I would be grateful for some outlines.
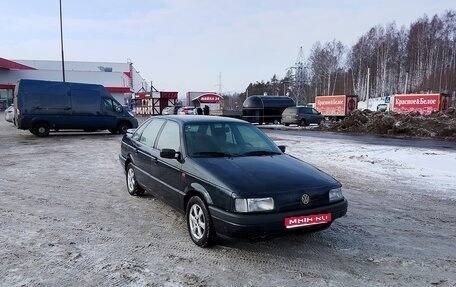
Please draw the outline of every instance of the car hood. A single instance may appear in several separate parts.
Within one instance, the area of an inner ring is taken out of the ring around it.
[[[286,154],[281,155],[263,156],[233,157],[205,158],[194,158],[192,159],[198,168],[199,177],[204,178],[215,184],[228,189],[240,196],[252,196],[256,197],[272,193],[301,192],[304,190],[318,190],[339,187],[340,183],[329,175],[309,164]]]

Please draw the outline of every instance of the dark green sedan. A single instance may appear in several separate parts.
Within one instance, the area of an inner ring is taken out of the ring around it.
[[[344,216],[347,211],[347,201],[342,194],[341,185],[337,180],[313,166],[285,153],[285,147],[277,145],[255,126],[242,120],[220,117],[191,115],[193,116],[159,116],[150,118],[136,129],[128,131],[122,139],[119,158],[126,175],[126,183],[129,194],[139,196],[148,192],[185,214],[189,233],[194,243],[202,247],[209,246],[217,236],[233,238],[260,238],[275,234],[280,234],[299,229],[318,230],[328,228],[335,219]]]

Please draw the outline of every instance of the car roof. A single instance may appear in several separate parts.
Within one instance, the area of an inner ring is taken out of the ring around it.
[[[167,119],[176,121],[182,123],[182,124],[187,123],[200,123],[204,122],[219,123],[247,123],[246,121],[238,119],[226,117],[217,116],[199,115],[162,115],[158,116],[154,116],[153,118],[156,119],[160,118],[161,119]]]

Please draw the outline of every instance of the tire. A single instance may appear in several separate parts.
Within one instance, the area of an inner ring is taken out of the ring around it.
[[[33,127],[33,131],[31,132],[37,136],[42,137],[46,137],[49,135],[50,129],[48,124],[44,122],[37,122]]]
[[[120,134],[124,134],[128,131],[127,130],[131,128],[131,124],[127,122],[121,122],[120,124],[119,122],[118,128],[119,129],[117,129]]]
[[[287,124],[283,124],[288,127],[290,124],[286,123]]]
[[[187,223],[187,227],[191,238],[193,242],[197,245],[201,247],[208,247],[213,244],[215,236],[214,235],[214,230],[212,220],[209,213],[206,205],[202,199],[198,196],[192,196],[187,205],[186,215]]]
[[[135,196],[140,196],[144,194],[144,188],[140,187],[136,179],[135,173],[133,167],[133,166],[130,162],[127,166],[126,173],[126,178],[127,190],[130,195]]]
[[[308,126],[308,124],[305,119],[303,119],[301,120],[299,125],[302,126]]]

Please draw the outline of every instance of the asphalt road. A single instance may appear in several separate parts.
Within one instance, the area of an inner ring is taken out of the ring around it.
[[[0,112],[0,149],[2,156],[0,163],[0,286],[456,286],[456,280],[456,224],[455,202],[438,196],[424,195],[422,187],[413,184],[413,174],[406,178],[400,178],[391,173],[388,178],[360,177],[352,172],[349,165],[340,166],[329,162],[313,162],[343,182],[345,195],[349,200],[349,213],[333,224],[330,229],[318,233],[289,235],[256,243],[224,241],[210,249],[202,249],[192,243],[186,230],[185,217],[149,195],[142,197],[130,197],[126,191],[124,175],[118,161],[121,136],[107,133],[66,133],[52,134],[47,138],[39,138],[4,121]],[[295,131],[307,137],[323,136],[318,142],[331,144],[331,137],[348,136],[306,131]],[[266,131],[280,138],[282,133],[296,133],[289,131]],[[379,140],[373,137],[358,137],[374,143]],[[432,143],[432,146],[446,148],[447,143]],[[406,142],[401,140],[384,139],[389,142]],[[320,147],[316,146],[311,152],[317,152]]]
[[[456,149],[456,142],[440,140],[419,138],[395,137],[381,136],[365,134],[356,134],[336,132],[331,132],[315,130],[305,127],[304,128],[298,127],[289,127],[272,125],[257,126],[268,134],[282,134],[300,136],[307,138],[317,138],[332,139],[356,141],[361,143],[375,145],[385,145],[403,147],[439,149],[445,150],[446,149]]]

